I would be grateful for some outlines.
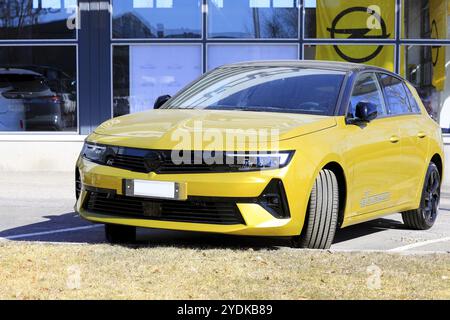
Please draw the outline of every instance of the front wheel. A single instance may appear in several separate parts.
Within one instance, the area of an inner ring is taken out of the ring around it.
[[[337,226],[339,207],[339,192],[337,179],[335,174],[331,170],[323,169],[319,174],[315,181],[310,197],[307,218],[301,235],[293,238],[293,247],[316,249],[326,249],[330,248],[334,238]]]
[[[122,225],[106,224],[105,227],[105,236],[107,241],[112,244],[121,244],[132,243],[136,241],[136,227]]]
[[[402,213],[402,218],[405,225],[409,228],[417,230],[429,230],[434,224],[438,214],[440,195],[440,186],[441,184],[439,171],[434,163],[430,163],[427,172],[423,188],[420,207],[415,210],[410,210]]]

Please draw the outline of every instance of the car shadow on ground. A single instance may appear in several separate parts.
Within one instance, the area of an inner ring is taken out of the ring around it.
[[[355,239],[366,236],[372,234],[394,229],[406,229],[402,222],[396,220],[384,218],[380,218],[375,220],[351,226],[338,230],[333,243],[335,244]]]
[[[139,228],[137,236],[137,242],[129,247],[177,247],[211,249],[236,249],[275,250],[285,247],[290,247],[291,243],[289,238],[256,237],[227,235],[151,229],[143,229]],[[75,212],[65,214],[45,216],[44,221],[0,231],[0,238],[16,241],[62,243],[81,243],[96,244],[105,242],[103,226],[99,225],[94,225],[82,220]],[[384,218],[342,229],[337,232],[334,243],[335,244],[356,239],[376,233],[391,229],[402,229],[403,225],[398,221]]]

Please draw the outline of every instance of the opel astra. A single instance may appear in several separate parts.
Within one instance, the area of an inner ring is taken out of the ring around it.
[[[135,241],[137,227],[258,236],[289,237],[294,247],[323,249],[331,246],[336,230],[394,213],[400,213],[407,228],[422,230],[431,228],[437,219],[444,160],[443,145],[440,128],[428,115],[414,87],[397,75],[379,68],[356,64],[304,61],[268,61],[242,63],[223,66],[209,72],[172,97],[166,95],[158,98],[152,110],[111,119],[98,127],[86,140],[76,166],[76,211],[88,221],[105,224],[106,239],[112,243]]]

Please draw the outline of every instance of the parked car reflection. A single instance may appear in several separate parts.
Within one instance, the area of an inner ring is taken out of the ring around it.
[[[0,69],[2,100],[0,100],[0,118],[0,130],[5,131],[22,131],[26,130],[41,131],[60,131],[76,128],[76,97],[75,82],[67,76],[61,76],[61,71],[52,68],[44,67],[35,67],[19,68],[15,68],[6,68]],[[53,75],[50,79],[42,74]]]
[[[18,93],[16,84],[27,80],[28,79],[36,77],[36,73],[27,70],[17,69],[10,69],[2,68],[0,71],[0,131],[22,131],[26,130],[25,123],[25,107],[23,99],[23,95]]]

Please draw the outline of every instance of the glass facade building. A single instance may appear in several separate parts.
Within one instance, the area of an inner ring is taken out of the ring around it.
[[[84,135],[90,133],[101,122],[110,118],[153,108],[154,101],[159,95],[173,94],[204,73],[221,65],[240,61],[282,59],[303,59],[332,60],[371,64],[389,69],[407,78],[417,88],[430,115],[438,122],[446,133],[450,133],[450,81],[447,77],[450,61],[450,34],[449,30],[450,0],[112,0],[108,1],[76,0],[0,0],[0,134],[66,134]]]

